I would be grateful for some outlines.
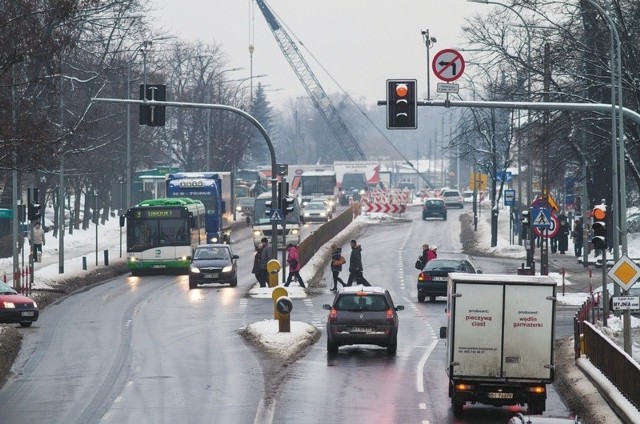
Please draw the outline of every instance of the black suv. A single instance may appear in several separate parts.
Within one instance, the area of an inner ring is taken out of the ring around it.
[[[443,199],[439,198],[427,198],[423,205],[422,215],[422,219],[425,220],[430,217],[437,217],[441,218],[446,221],[447,217],[447,207]]]
[[[378,287],[357,285],[352,287],[346,287],[337,292],[331,305],[325,304],[322,308],[329,311],[326,329],[327,335],[327,350],[329,354],[337,354],[340,346],[358,344],[371,344],[386,347],[388,354],[395,355],[397,348],[397,336],[399,324],[399,320],[396,312],[405,309],[402,305],[395,306],[389,293],[386,289]]]

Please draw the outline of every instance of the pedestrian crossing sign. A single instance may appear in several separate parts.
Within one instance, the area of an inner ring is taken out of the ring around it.
[[[533,215],[532,226],[540,228],[549,228],[551,225],[551,214],[549,209],[545,208],[532,208]]]
[[[280,209],[274,209],[272,213],[270,219],[271,222],[282,222],[282,213]]]

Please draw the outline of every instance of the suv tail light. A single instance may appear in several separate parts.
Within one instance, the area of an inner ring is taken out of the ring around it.
[[[394,320],[394,317],[393,310],[390,308],[386,310],[386,320],[388,324],[393,324]]]
[[[329,314],[328,318],[329,322],[333,322],[335,323],[337,316],[337,311],[335,308],[331,308]]]
[[[418,281],[432,281],[432,276],[430,275],[428,275],[423,272],[421,272],[418,276]]]

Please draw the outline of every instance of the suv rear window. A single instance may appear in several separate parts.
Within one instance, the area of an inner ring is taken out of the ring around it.
[[[381,295],[373,295],[369,294],[365,295],[351,294],[343,294],[337,299],[334,309],[346,311],[385,311],[389,308],[385,296]]]
[[[446,191],[443,193],[443,197],[460,197],[460,193],[457,191]]]

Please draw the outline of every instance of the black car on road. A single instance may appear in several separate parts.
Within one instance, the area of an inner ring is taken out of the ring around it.
[[[422,215],[422,220],[433,217],[440,218],[443,220],[447,220],[447,207],[443,199],[439,198],[427,198],[424,202],[423,206]]]
[[[228,284],[232,287],[237,286],[237,260],[239,256],[233,253],[230,245],[224,244],[209,244],[197,246],[194,250],[192,257],[192,261],[189,268],[189,288],[194,289],[200,284],[218,283],[219,284]]]
[[[482,270],[468,258],[455,259],[441,258],[436,258],[428,261],[423,271],[419,273],[417,281],[418,302],[424,302],[428,296],[431,302],[435,301],[437,296],[447,296],[448,284],[448,276],[450,272],[482,273]]]
[[[327,337],[327,350],[329,354],[337,354],[340,346],[359,344],[372,344],[387,348],[387,354],[395,355],[397,348],[397,337],[399,322],[397,311],[405,310],[403,305],[395,306],[389,292],[385,289],[379,287],[358,285],[342,288],[336,294],[332,304],[324,304],[322,308],[329,311],[326,329]]]

